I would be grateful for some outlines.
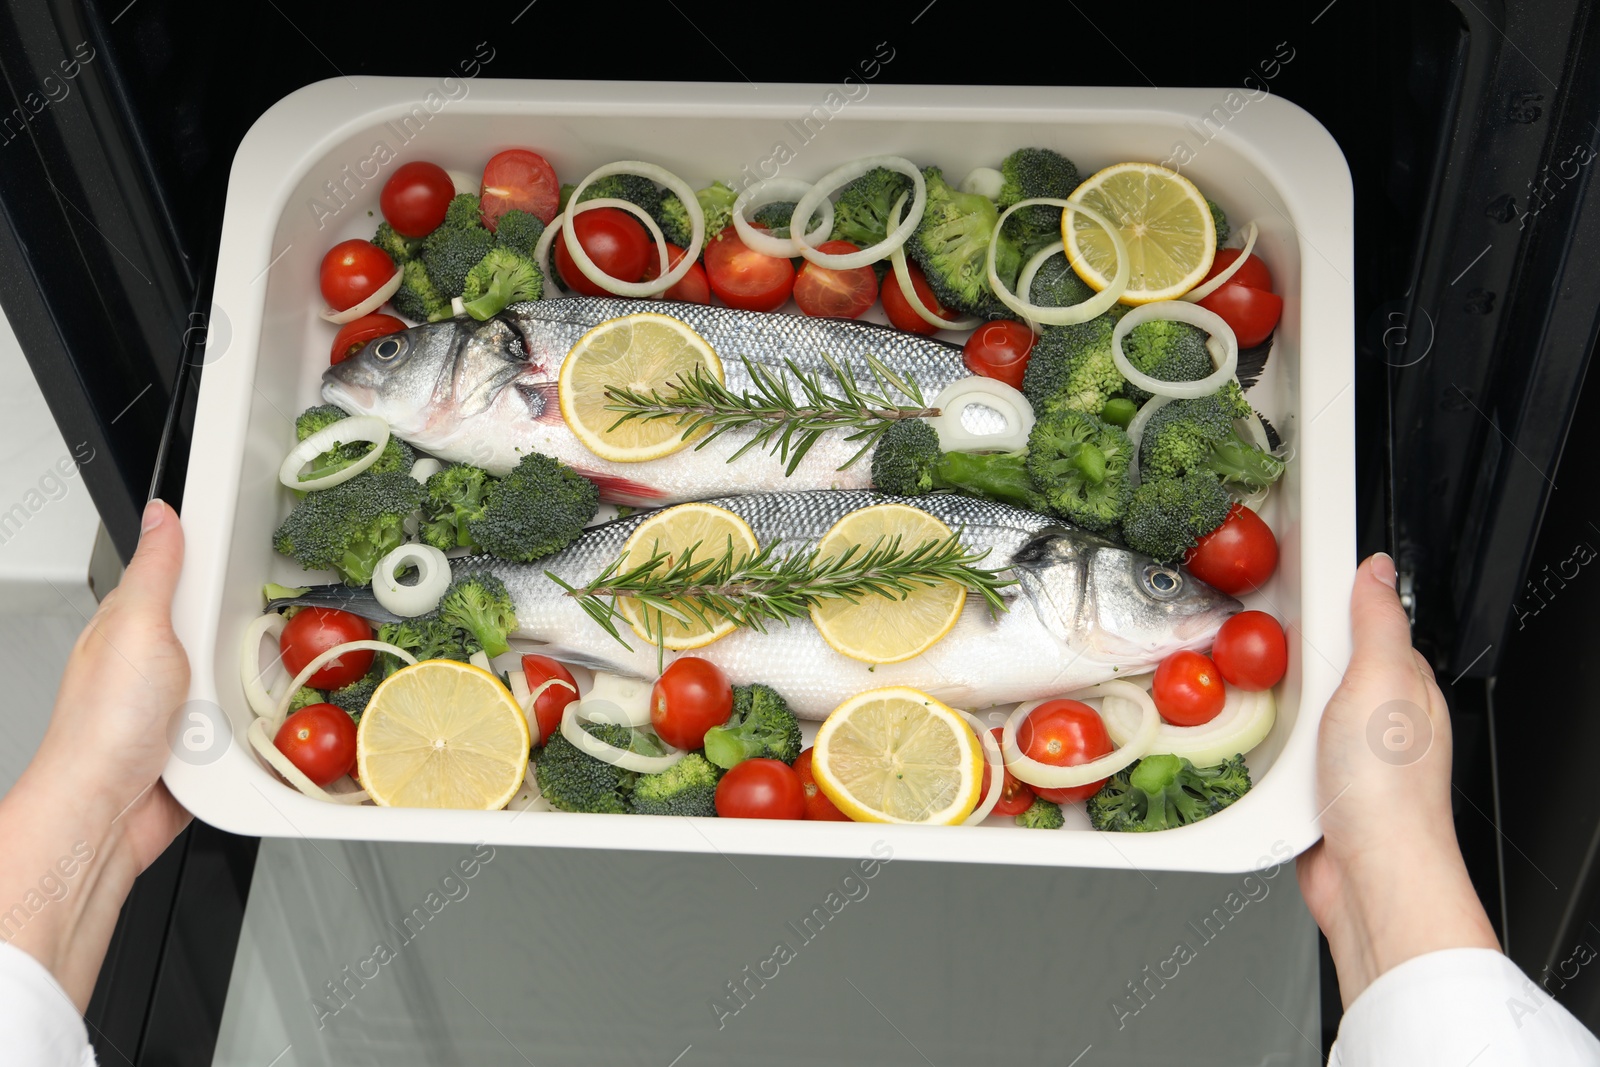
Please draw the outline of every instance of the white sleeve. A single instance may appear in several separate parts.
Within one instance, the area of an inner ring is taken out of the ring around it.
[[[1524,1067],[1600,1067],[1600,1040],[1498,950],[1457,947],[1424,954],[1387,971],[1360,994],[1343,1017],[1328,1067]]]
[[[68,995],[46,968],[26,952],[8,943],[0,942],[0,1033],[5,1035],[4,1044],[0,1044],[0,1067],[95,1067],[96,1059],[89,1043],[86,1026]]]

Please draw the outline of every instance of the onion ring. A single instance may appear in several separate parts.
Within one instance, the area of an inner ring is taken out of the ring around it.
[[[927,323],[940,329],[961,330],[973,329],[982,324],[983,318],[973,316],[951,320],[940,317],[925,305],[915,290],[910,275],[903,244],[891,251],[890,258],[895,279],[910,308]],[[899,224],[901,213],[907,194],[902,193],[891,208],[888,224],[892,229]]]
[[[848,270],[873,264],[904,245],[921,221],[927,199],[926,184],[919,167],[903,157],[885,155],[864,157],[835,168],[818,181],[798,202],[791,220],[791,237],[796,240],[800,256],[822,268],[833,270]],[[883,240],[856,252],[840,254],[823,253],[808,242],[809,234],[800,233],[799,225],[810,217],[833,190],[879,167],[896,171],[909,177],[913,186],[913,196],[907,218],[888,232]]]
[[[1166,396],[1178,399],[1194,399],[1212,394],[1235,378],[1238,362],[1238,346],[1236,336],[1224,319],[1207,309],[1179,300],[1163,300],[1137,306],[1119,319],[1112,332],[1112,355],[1118,370],[1129,383],[1156,396]],[[1210,375],[1195,381],[1171,382],[1156,378],[1135,368],[1122,349],[1123,341],[1132,329],[1146,322],[1161,319],[1183,322],[1199,327],[1221,341],[1224,348],[1223,358]]]
[[[642,680],[597,670],[590,689],[579,701],[581,714],[586,721],[617,724],[635,728],[651,724],[652,685]],[[607,716],[606,708],[613,709],[613,713]]]
[[[535,247],[535,258],[537,264],[547,277],[551,276],[550,250],[567,217],[602,207],[612,207],[631,213],[645,226],[657,249],[660,267],[664,269],[668,260],[665,237],[656,221],[640,206],[628,201],[612,198],[596,198],[577,204],[569,202],[567,211],[553,220],[550,226],[545,229]],[[608,283],[620,281],[605,274]],[[604,284],[597,282],[603,288],[607,288]]]
[[[1019,275],[1017,286],[1017,293],[1031,304],[1031,291],[1033,283],[1040,269],[1054,254],[1065,254],[1065,243],[1059,241],[1046,246],[1034,255],[1023,267]],[[1036,334],[1040,333],[1042,324],[1036,320],[1028,318],[1026,323]]]
[[[941,413],[924,419],[938,434],[941,451],[1015,451],[1026,447],[1035,419],[1031,404],[1020,391],[996,379],[976,375],[953,382],[938,394],[930,406],[939,408]],[[973,403],[979,403],[997,412],[1006,422],[1005,430],[990,434],[977,434],[965,428],[962,421],[963,411]]]
[[[383,419],[372,416],[352,416],[340,420],[317,431],[295,446],[281,464],[278,474],[279,481],[288,488],[300,490],[319,490],[337,485],[354,477],[376,463],[390,436],[389,427]],[[336,446],[355,441],[370,441],[373,446],[368,452],[344,468],[320,477],[304,480],[299,477],[301,469],[314,458]]]
[[[442,551],[433,546],[416,543],[406,543],[394,549],[383,558],[374,572],[372,590],[380,605],[396,615],[411,618],[428,613],[437,607],[451,581],[450,564]],[[414,565],[419,571],[418,580],[409,586],[401,584],[396,577],[399,570],[406,565]]]
[[[1182,727],[1161,723],[1149,753],[1169,754],[1187,759],[1196,766],[1212,766],[1239,754],[1247,753],[1263,741],[1274,725],[1276,716],[1276,702],[1271,690],[1248,692],[1230,686],[1223,709],[1209,722],[1196,726]],[[1103,717],[1109,736],[1119,743],[1136,731],[1130,715],[1120,708],[1107,705]]]
[[[1006,768],[1003,754],[991,731],[975,715],[960,709],[953,709],[972,727],[984,751],[989,770],[990,788],[973,812],[963,821],[962,825],[976,825],[981,823],[990,815],[1004,791]]]
[[[1125,293],[1131,274],[1131,260],[1125,241],[1117,227],[1107,218],[1091,208],[1060,198],[1030,198],[1018,202],[1001,213],[994,229],[986,256],[987,280],[996,297],[1008,308],[1029,321],[1050,325],[1069,325],[1087,321],[1107,311]],[[996,251],[1005,220],[1019,208],[1039,204],[1057,206],[1080,213],[1106,230],[1117,256],[1117,271],[1108,287],[1078,304],[1062,308],[1036,305],[1009,291],[1001,284],[996,268]]]
[[[364,789],[343,793],[332,793],[318,786],[297,767],[275,746],[274,738],[267,735],[265,718],[256,718],[246,733],[251,745],[266,762],[300,792],[314,799],[337,804],[354,805],[366,802],[370,798]]]
[[[687,752],[662,743],[669,754],[654,757],[615,747],[582,729],[580,722],[580,702],[572,702],[564,711],[560,730],[564,738],[582,751],[604,762],[641,774],[661,773],[676,764]]]
[[[569,200],[566,215],[574,215],[586,209],[584,203],[594,206],[625,207],[629,202],[607,198],[581,202],[581,194],[594,180],[618,174],[633,174],[656,182],[676,194],[690,216],[691,226],[690,245],[677,265],[669,269],[664,237],[653,219],[637,205],[631,205],[645,222],[656,242],[660,256],[660,277],[648,282],[625,282],[612,278],[599,269],[568,227],[563,227],[563,239],[574,264],[592,283],[618,296],[647,297],[665,292],[683,279],[697,262],[706,237],[704,214],[694,190],[674,174],[656,165],[640,161],[619,161],[595,169],[575,187]],[[559,218],[552,222],[552,228],[561,222]]]
[[[416,664],[417,660],[410,652],[389,643],[376,640],[361,640],[340,644],[328,649],[312,659],[296,676],[288,687],[284,695],[279,699],[272,718],[273,732],[282,723],[294,694],[305,685],[308,679],[329,662],[350,651],[369,650],[391,654],[404,661],[408,666]]]
[[[336,311],[330,308],[320,313],[323,319],[334,324],[342,325],[368,314],[373,313],[393,296],[401,286],[403,277],[403,270],[397,267],[393,276],[364,300],[349,308],[342,311]]]
[[[1127,432],[1132,444],[1128,473],[1130,487],[1136,489],[1140,483],[1139,470],[1139,452],[1143,435],[1148,423],[1156,412],[1173,402],[1174,398],[1166,396],[1154,396],[1139,409],[1129,426]]]
[[[1251,220],[1246,228],[1247,240],[1240,254],[1234,261],[1212,278],[1204,281],[1178,298],[1190,302],[1197,302],[1207,297],[1229,281],[1251,255],[1258,236],[1258,227],[1255,220]]]
[[[1104,683],[1099,687],[1105,699],[1125,698],[1140,705],[1143,713],[1138,729],[1117,749],[1106,755],[1082,764],[1066,767],[1039,762],[1024,754],[1016,742],[1017,728],[1030,712],[1047,701],[1030,701],[1017,706],[1003,727],[1001,745],[1006,758],[1006,766],[1016,778],[1029,785],[1044,788],[1069,788],[1087,785],[1108,777],[1146,755],[1155,739],[1161,720],[1151,696],[1138,686],[1119,680]]]
[[[288,622],[281,613],[269,611],[252,621],[242,636],[240,650],[240,678],[248,705],[257,717],[270,715],[280,698],[272,695],[269,688],[261,683],[266,672],[259,669],[260,641],[270,633],[276,644]]]
[[[410,471],[410,477],[420,483],[426,483],[428,478],[444,469],[444,465],[438,460],[432,457],[424,457],[415,461]]]
[[[781,177],[758,181],[746,189],[736,198],[731,215],[732,223],[742,242],[753,251],[776,258],[790,258],[800,254],[800,245],[793,237],[779,238],[756,228],[746,220],[745,213],[752,208],[803,197],[812,188],[811,184],[798,179]],[[823,200],[821,219],[808,237],[821,237],[825,242],[832,231],[835,209],[831,201]]]
[[[998,199],[1004,187],[1004,177],[998,169],[987,167],[977,167],[968,173],[957,186],[958,191],[969,194],[976,193],[992,200]]]

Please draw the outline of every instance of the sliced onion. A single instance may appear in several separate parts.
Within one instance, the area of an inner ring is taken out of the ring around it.
[[[988,167],[978,167],[969,172],[958,185],[959,192],[982,195],[991,200],[998,200],[1004,185],[1004,178],[999,170]]]
[[[1155,739],[1161,721],[1153,700],[1141,687],[1123,681],[1109,681],[1099,687],[1107,700],[1123,697],[1139,705],[1143,712],[1139,726],[1119,748],[1108,754],[1083,764],[1065,767],[1042,763],[1024,755],[1016,741],[1017,728],[1030,712],[1045,701],[1031,701],[1018,706],[1004,724],[1001,745],[1006,758],[1006,766],[1016,778],[1029,785],[1044,788],[1069,788],[1087,785],[1108,777],[1146,755]]]
[[[294,694],[307,683],[308,679],[328,663],[347,652],[365,650],[388,653],[399,658],[408,665],[413,665],[418,661],[411,653],[390,643],[376,640],[360,640],[333,646],[312,659],[295,677],[284,694],[278,701],[272,717],[272,725],[274,732],[285,716]]]
[[[1016,292],[1019,296],[1031,304],[1031,289],[1037,274],[1044,264],[1055,254],[1064,254],[1065,246],[1063,242],[1057,241],[1040,250],[1023,267],[1019,275]],[[1041,323],[1028,317],[1027,324],[1036,334],[1041,332]]]
[[[329,425],[317,431],[295,446],[281,464],[278,476],[281,483],[290,489],[307,490],[325,489],[351,479],[375,463],[389,440],[390,430],[385,420],[372,416],[351,416]],[[346,467],[324,476],[305,480],[299,478],[300,471],[308,462],[337,445],[351,443],[355,441],[370,441],[373,446],[367,453]]]
[[[537,689],[530,691],[527,682],[525,672],[519,667],[508,672],[508,678],[513,695],[522,709],[529,726],[531,740],[530,747],[537,747],[544,742],[535,708],[536,704],[546,691],[555,685],[570,690],[576,695],[578,691],[576,686],[560,678],[547,678]]]
[[[350,792],[332,793],[317,785],[298,768],[275,746],[273,736],[268,734],[266,718],[256,718],[246,732],[251,745],[261,757],[292,785],[304,794],[318,800],[337,804],[356,805],[366,802],[369,798],[365,790],[360,789]]]
[[[410,477],[420,483],[424,483],[433,475],[443,470],[443,464],[438,460],[432,457],[424,457],[415,461],[410,471]]]
[[[684,756],[686,752],[661,743],[669,750],[667,755],[652,757],[611,745],[582,729],[580,724],[579,701],[568,705],[563,714],[560,732],[568,741],[596,759],[641,774],[661,773],[670,768]]]
[[[656,242],[660,256],[660,277],[648,282],[623,282],[602,272],[567,226],[563,228],[563,239],[574,264],[592,283],[616,295],[634,297],[649,297],[664,292],[682,280],[696,263],[705,239],[705,218],[694,190],[674,174],[656,165],[640,161],[619,161],[598,168],[583,179],[574,189],[568,202],[567,217],[597,207],[631,208],[644,222]],[[677,265],[669,270],[664,238],[654,220],[642,209],[625,201],[608,198],[580,202],[581,194],[594,180],[618,174],[632,174],[646,178],[666,187],[680,199],[691,219],[690,245]],[[560,224],[560,217],[551,226]]]
[[[570,202],[566,212],[559,216],[545,229],[535,247],[535,259],[548,278],[551,272],[550,251],[558,232],[564,229],[563,224],[567,217],[602,207],[612,207],[633,214],[645,226],[657,249],[660,270],[664,271],[668,260],[665,237],[655,220],[640,206],[628,201],[612,198],[596,198],[577,204]],[[617,280],[605,274],[606,283],[598,283],[609,292],[611,283],[622,284]]]
[[[596,671],[590,690],[579,702],[581,714],[586,721],[619,724],[633,728],[648,725],[652,722],[651,710],[652,684],[641,679]]]
[[[1112,333],[1112,353],[1115,364],[1128,382],[1153,395],[1184,399],[1194,399],[1214,393],[1235,377],[1238,361],[1238,346],[1235,334],[1222,318],[1209,310],[1180,300],[1165,300],[1139,305],[1118,319]],[[1131,330],[1141,324],[1156,320],[1173,320],[1199,327],[1221,341],[1224,348],[1223,357],[1211,374],[1197,381],[1171,382],[1156,378],[1136,369],[1123,351],[1123,341]]]
[[[1203,282],[1179,298],[1191,302],[1197,302],[1212,294],[1229,280],[1244,264],[1252,252],[1258,236],[1258,227],[1255,220],[1251,220],[1246,227],[1247,240],[1240,254],[1234,261],[1212,278]]]
[[[459,296],[451,298],[451,315],[455,318],[465,318],[469,317],[469,313],[466,308],[464,299]]]
[[[1223,710],[1209,722],[1198,726],[1183,727],[1162,723],[1149,749],[1150,753],[1168,754],[1187,759],[1196,766],[1213,766],[1239,754],[1248,753],[1265,739],[1275,723],[1276,703],[1271,690],[1248,692],[1229,686]],[[1118,744],[1137,731],[1132,710],[1124,704],[1114,704],[1107,701],[1102,714],[1108,733]]]
[[[741,193],[732,207],[732,223],[742,242],[753,251],[776,258],[790,258],[800,254],[800,244],[793,237],[779,238],[756,228],[746,220],[746,213],[768,204],[801,199],[813,188],[811,184],[795,178],[773,178],[756,182]],[[813,240],[819,237],[825,242],[832,231],[835,210],[831,201],[824,199],[819,224],[806,236]]]
[[[799,253],[810,262],[825,269],[848,270],[872,264],[887,257],[892,251],[903,246],[920,223],[927,201],[926,184],[919,167],[903,157],[885,155],[864,157],[836,168],[817,182],[797,203],[791,223],[791,236],[796,236]],[[879,167],[896,171],[909,177],[913,185],[911,206],[906,219],[889,231],[883,240],[853,253],[831,254],[821,252],[809,243],[810,234],[801,234],[799,228],[834,190]]]
[[[999,745],[992,733],[977,717],[961,709],[955,709],[974,731],[982,746],[989,769],[990,788],[971,815],[964,820],[962,825],[976,825],[981,823],[990,815],[1004,791],[1006,768],[1004,758]]]
[[[971,376],[952,383],[939,393],[930,406],[940,409],[941,414],[924,419],[938,432],[941,451],[1015,451],[1026,447],[1035,419],[1031,404],[1021,392],[998,380],[982,376]],[[1005,421],[1005,428],[997,433],[979,434],[966,429],[962,422],[962,412],[972,404],[980,404],[997,412]]]
[[[451,581],[451,567],[444,553],[433,546],[408,542],[394,549],[381,560],[373,575],[372,590],[379,604],[395,615],[410,618],[426,614],[437,607]],[[419,572],[415,584],[405,585],[398,581],[397,573],[407,566],[415,566]]]
[[[983,320],[975,316],[951,320],[943,318],[927,307],[915,290],[910,274],[903,244],[892,250],[890,257],[895,279],[910,308],[927,323],[940,329],[959,330],[973,329],[982,324]],[[891,229],[898,226],[903,205],[908,194],[902,193],[891,208],[888,223]]]
[[[1012,311],[1030,321],[1050,325],[1069,325],[1087,321],[1107,311],[1125,293],[1131,274],[1131,261],[1125,241],[1117,227],[1103,215],[1087,206],[1056,198],[1030,198],[1013,205],[1000,214],[986,256],[987,280],[996,297]],[[996,251],[1005,220],[1019,208],[1042,204],[1079,212],[1106,230],[1117,256],[1117,271],[1107,288],[1076,305],[1065,307],[1046,307],[1034,304],[1026,298],[1027,290],[1021,290],[1021,295],[1010,292],[1001,284],[996,268]]]
[[[535,764],[530,760],[525,776],[523,786],[508,804],[504,810],[519,812],[526,811],[551,811],[556,809],[543,797],[537,781]]]
[[[469,665],[474,666],[488,673],[493,673],[488,655],[481,649],[470,654],[468,661]]]
[[[259,669],[260,657],[260,644],[263,638],[270,635],[276,645],[288,621],[278,612],[269,611],[252,621],[242,636],[240,650],[240,678],[248,704],[257,717],[271,715],[279,698],[273,696],[268,687],[262,684],[262,678],[266,672]]]
[[[329,308],[321,312],[321,317],[328,322],[341,325],[374,312],[392,297],[399,290],[403,276],[403,271],[397,268],[393,276],[366,299],[346,310],[338,311]]]
[[[1156,412],[1173,402],[1174,398],[1166,396],[1153,396],[1138,411],[1128,427],[1128,434],[1132,443],[1128,473],[1130,487],[1136,489],[1140,483],[1139,468],[1139,453],[1143,434],[1149,422]]]

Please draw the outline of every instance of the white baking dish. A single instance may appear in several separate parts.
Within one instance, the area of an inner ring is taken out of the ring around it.
[[[164,774],[170,790],[197,816],[231,832],[253,835],[859,857],[881,838],[903,859],[1237,872],[1266,865],[1308,848],[1320,835],[1313,776],[1317,719],[1349,656],[1347,594],[1354,565],[1352,261],[1352,196],[1347,166],[1332,138],[1311,115],[1273,96],[1246,99],[1238,90],[916,87],[850,83],[853,101],[829,85],[333,79],[299,90],[264,114],[245,137],[232,168],[183,518],[189,545],[174,618],[193,665],[190,699],[179,726],[190,733]],[[293,579],[296,568],[273,553],[269,537],[286,508],[275,479],[296,412],[317,401],[332,330],[318,319],[317,269],[322,253],[336,240],[372,235],[381,183],[394,168],[382,149],[475,173],[494,150],[523,144],[543,152],[567,181],[616,158],[642,158],[665,165],[696,186],[790,157],[782,173],[811,178],[862,154],[891,153],[942,166],[953,178],[1032,143],[1063,150],[1085,174],[1124,159],[1175,162],[1240,225],[1253,217],[1285,307],[1269,371],[1250,395],[1293,447],[1294,457],[1265,514],[1282,541],[1280,572],[1254,602],[1288,622],[1292,648],[1275,729],[1249,759],[1258,785],[1235,806],[1194,827],[1148,835],[1100,835],[1076,811],[1062,833],[1024,831],[1008,824],[960,828],[344,807],[307,799],[270,773],[242,739],[251,716],[239,685],[236,657],[242,628],[260,611],[262,581]]]

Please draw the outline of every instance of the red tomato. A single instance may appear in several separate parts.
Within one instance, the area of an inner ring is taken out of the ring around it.
[[[1078,701],[1059,699],[1045,702],[1031,711],[1017,729],[1017,744],[1025,755],[1040,762],[1058,766],[1073,766],[1085,763],[1110,753],[1114,747],[1101,718],[1094,709]],[[1036,796],[1057,804],[1083,801],[1098,791],[1107,779],[1103,779],[1083,786],[1062,788],[1045,788],[1031,787]]]
[[[386,252],[366,240],[353,239],[341,242],[328,251],[321,262],[319,283],[322,296],[335,311],[348,310],[366,299],[394,277],[396,267]]]
[[[805,819],[817,821],[850,821],[848,817],[824,794],[816,784],[812,769],[812,748],[807,748],[799,755],[792,768],[801,781],[805,799]]]
[[[813,317],[857,318],[872,306],[877,299],[879,286],[876,274],[870,266],[841,270],[827,269],[807,260],[800,268],[794,282],[793,297],[802,312]],[[817,247],[818,251],[827,254],[844,254],[859,251],[856,245],[841,240],[825,242]]]
[[[1226,695],[1223,678],[1215,663],[1208,657],[1197,652],[1185,650],[1171,654],[1159,664],[1154,674],[1152,696],[1162,719],[1175,726],[1196,726],[1209,722],[1222,710]]]
[[[1240,349],[1259,346],[1270,336],[1281,315],[1284,300],[1273,292],[1270,271],[1259,257],[1251,255],[1244,265],[1217,291],[1199,301],[1199,305],[1221,316],[1235,333]],[[1217,253],[1206,279],[1213,277],[1238,258],[1239,250],[1225,249]]]
[[[420,238],[429,234],[443,222],[449,202],[455,195],[454,183],[445,169],[429,162],[416,161],[404,164],[386,181],[380,196],[380,206],[383,216],[398,233],[409,238]]]
[[[547,682],[554,681],[536,700],[533,708],[541,740],[547,740],[559,730],[565,708],[578,698],[577,685],[569,670],[561,663],[545,655],[529,654],[522,657],[522,668],[530,691],[536,691]]]
[[[534,215],[547,225],[556,217],[559,205],[559,184],[554,170],[544,157],[528,149],[508,149],[493,156],[485,167],[480,193],[480,206],[485,226],[492,231],[496,229],[500,216],[509,210],[518,209]]]
[[[695,749],[702,746],[705,732],[712,727],[726,723],[732,712],[732,688],[726,676],[717,666],[701,658],[685,656],[671,663],[653,686],[651,701],[652,721],[658,735],[667,743],[681,749]]]
[[[751,311],[775,311],[787,302],[795,282],[795,269],[788,258],[767,256],[749,249],[731,226],[707,246],[704,261],[711,290],[728,306]]]
[[[331,351],[331,364],[337,364],[354,355],[371,340],[409,328],[401,319],[386,314],[371,314],[344,324],[337,333]]]
[[[1009,320],[995,320],[979,326],[968,339],[963,350],[965,365],[975,373],[998,380],[1017,389],[1021,388],[1028,358],[1035,340],[1033,332],[1024,324]]]
[[[353,770],[356,760],[357,728],[350,715],[337,705],[322,703],[307,706],[287,717],[274,738],[274,746],[315,784],[325,786]]]
[[[373,631],[367,620],[351,613],[332,608],[304,607],[289,620],[280,637],[280,649],[284,666],[291,676],[296,676],[315,658],[331,648],[350,642],[373,639]],[[365,676],[370,669],[374,656],[372,650],[358,650],[342,654],[318,669],[305,684],[313,688],[327,690],[341,688]]]
[[[992,811],[993,815],[1014,816],[1022,813],[1032,804],[1035,794],[1032,789],[1006,770],[1001,795]],[[986,760],[979,800],[987,795],[991,778],[991,770]],[[997,742],[1001,739],[1002,729],[997,727],[991,730]]]
[[[570,223],[581,246],[598,268],[607,275],[620,281],[633,282],[640,280],[651,257],[656,254],[648,234],[642,225],[625,211],[615,208],[596,208],[578,214]],[[565,234],[557,234],[553,240],[555,265],[563,282],[570,290],[589,296],[613,296],[580,271],[567,248]]]
[[[710,304],[710,289],[705,270],[697,260],[680,280],[658,298],[701,304]],[[660,276],[658,254],[652,252],[647,255],[646,267],[641,280],[652,280]],[[669,263],[669,271],[677,266],[685,253],[684,249],[669,242],[667,246]]]
[[[1230,595],[1238,595],[1258,588],[1270,578],[1278,561],[1278,545],[1270,528],[1253,510],[1235,502],[1224,524],[1201,539],[1185,556],[1185,564],[1193,576]]]
[[[1270,614],[1252,610],[1235,615],[1224,623],[1217,634],[1212,652],[1212,658],[1227,684],[1248,691],[1268,690],[1279,681],[1286,672],[1288,650],[1284,630]]]
[[[776,759],[755,758],[742,761],[727,772],[718,783],[715,795],[715,805],[718,815],[726,818],[801,819],[807,816],[806,793],[800,778],[791,767]]]
[[[1251,288],[1271,292],[1274,288],[1270,270],[1259,256],[1252,254],[1241,268],[1234,273],[1227,284],[1239,284]],[[1209,281],[1237,260],[1242,249],[1218,249],[1211,266],[1204,279]]]
[[[881,289],[883,306],[890,323],[900,330],[929,336],[939,329],[921,318],[911,307],[892,272],[885,277]],[[914,292],[920,297],[924,305],[938,317],[953,320],[959,316],[943,308],[937,301],[920,267],[908,261],[907,265]]]

